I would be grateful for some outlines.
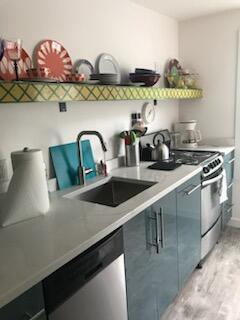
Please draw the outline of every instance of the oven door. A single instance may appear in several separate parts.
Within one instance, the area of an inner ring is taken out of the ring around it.
[[[201,200],[201,233],[203,237],[213,226],[221,214],[220,196],[221,192],[221,187],[223,175],[221,170],[221,172],[219,173],[215,176],[203,181],[202,183]]]

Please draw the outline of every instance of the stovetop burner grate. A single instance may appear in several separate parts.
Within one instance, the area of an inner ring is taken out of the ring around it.
[[[216,152],[200,151],[196,151],[178,150],[173,150],[171,153],[172,158],[173,158],[176,163],[180,163],[190,165],[197,165],[205,161],[215,155],[216,155]]]

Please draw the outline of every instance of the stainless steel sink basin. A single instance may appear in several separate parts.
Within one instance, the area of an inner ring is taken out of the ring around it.
[[[155,184],[155,182],[143,181],[131,179],[112,177],[110,180],[87,191],[79,193],[75,192],[66,196],[67,197],[73,199],[95,203],[112,207],[116,207],[126,201],[140,193]]]

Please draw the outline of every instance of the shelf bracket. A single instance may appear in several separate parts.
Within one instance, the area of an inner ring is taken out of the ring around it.
[[[59,111],[62,112],[67,112],[67,106],[66,102],[59,102]]]

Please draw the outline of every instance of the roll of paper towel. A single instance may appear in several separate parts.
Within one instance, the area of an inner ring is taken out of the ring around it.
[[[47,213],[49,209],[49,199],[46,174],[46,167],[43,158],[42,151],[37,149],[32,149],[32,150],[25,148],[24,150],[13,152],[11,155],[13,170],[13,175],[5,198],[1,210],[1,225],[5,226]]]

